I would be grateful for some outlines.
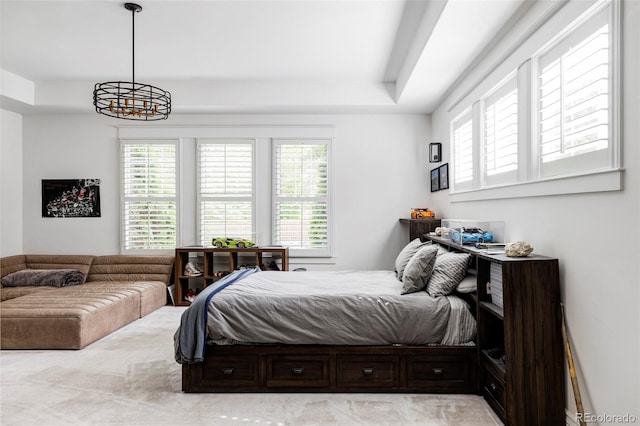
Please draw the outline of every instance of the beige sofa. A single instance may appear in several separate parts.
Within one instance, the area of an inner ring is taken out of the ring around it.
[[[58,287],[48,286],[18,286],[1,288],[0,319],[0,341],[2,349],[79,349],[146,315],[167,303],[167,290],[173,267],[173,256],[132,256],[124,255],[102,256],[72,255],[19,255],[0,258],[0,274],[3,278],[9,274],[23,270],[46,269],[59,269],[78,270],[87,276],[83,284]]]

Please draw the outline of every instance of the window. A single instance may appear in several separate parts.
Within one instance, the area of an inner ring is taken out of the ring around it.
[[[253,175],[254,165],[252,140],[198,140],[199,200],[199,222],[200,244],[206,245],[210,244],[213,238],[225,237],[240,238],[254,240],[254,224]]]
[[[596,169],[610,166],[609,141],[609,125],[610,103],[609,91],[610,79],[610,54],[609,9],[604,9],[579,25],[538,56],[538,138],[540,174],[544,177]]]
[[[621,189],[619,122],[619,85],[620,13],[618,3],[604,0],[588,4],[571,0],[567,6],[558,5],[554,12],[560,12],[533,32],[497,67],[472,88],[449,111],[454,118],[450,121],[451,160],[453,183],[450,201],[466,201],[484,199],[617,190]]]
[[[483,135],[484,147],[484,167],[486,185],[511,182],[517,179],[516,173],[518,166],[518,101],[517,82],[514,75],[483,99],[484,129]]]
[[[273,243],[288,246],[299,255],[324,256],[329,255],[329,149],[330,145],[328,140],[275,140],[273,144],[274,156],[274,230]]]
[[[454,170],[453,179],[453,184],[456,189],[471,188],[473,176],[473,129],[472,110],[470,109],[457,119],[452,122],[452,138]]]
[[[123,252],[149,252],[155,250],[171,250],[176,246],[177,202],[177,141],[122,141],[121,146],[122,182],[122,248]]]
[[[213,126],[123,126],[118,128],[121,146],[122,189],[121,252],[150,253],[154,250],[164,253],[171,252],[176,246],[193,245],[210,245],[213,238],[225,237],[249,239],[260,245],[285,245],[290,247],[290,257],[331,257],[331,146],[336,133],[333,125],[252,126]],[[325,263],[325,259],[305,261]]]

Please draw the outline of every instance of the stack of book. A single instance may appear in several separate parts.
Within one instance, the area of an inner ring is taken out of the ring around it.
[[[504,254],[506,243],[486,243],[482,242],[484,243],[476,243],[474,247],[484,250],[486,254]]]
[[[501,264],[495,263],[492,262],[490,266],[491,299],[492,303],[502,308],[504,307],[503,298],[503,292],[502,273]]]

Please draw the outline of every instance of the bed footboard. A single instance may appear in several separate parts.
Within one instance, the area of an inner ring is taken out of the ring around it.
[[[336,346],[314,345],[252,346],[208,346],[204,362],[182,365],[182,391],[188,392],[400,392],[477,394],[476,346]]]

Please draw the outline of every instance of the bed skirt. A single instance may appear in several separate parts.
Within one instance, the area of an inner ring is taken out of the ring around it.
[[[473,346],[407,346],[403,345],[379,346],[280,345],[233,345],[229,346],[207,346],[203,363],[182,364],[182,391],[187,392],[329,392],[442,393],[477,394],[477,348]]]

